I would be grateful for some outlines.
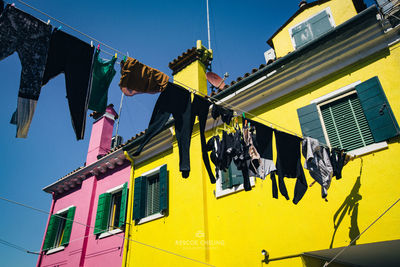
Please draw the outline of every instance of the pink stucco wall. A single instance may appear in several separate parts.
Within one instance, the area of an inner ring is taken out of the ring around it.
[[[73,225],[69,244],[61,251],[48,255],[43,255],[40,266],[44,267],[51,266],[69,266],[73,267],[80,266],[94,266],[98,267],[105,266],[121,266],[122,262],[124,236],[123,232],[116,235],[98,239],[93,233],[93,228],[88,228],[75,222]],[[74,221],[94,227],[95,222],[98,198],[100,194],[104,193],[108,190],[129,181],[130,171],[130,165],[127,163],[101,176],[97,177],[93,176],[83,181],[81,187],[76,189],[72,192],[55,199],[54,207],[54,213],[70,206],[76,206]]]
[[[54,198],[53,214],[61,210],[75,205],[76,209],[69,243],[64,249],[48,255],[44,254],[38,258],[38,266],[46,267],[65,266],[75,267],[80,266],[93,266],[100,267],[121,266],[123,254],[124,236],[124,232],[99,239],[94,233],[94,229],[99,195],[104,193],[108,190],[128,182],[130,177],[130,164],[126,161],[120,166],[116,166],[113,170],[107,169],[106,173],[95,176],[91,176],[82,181],[81,185],[74,188]],[[89,144],[88,153],[86,156],[87,162],[87,166],[97,161],[97,156],[107,153],[110,149],[114,120],[111,118],[117,114],[110,105],[107,109],[108,116],[104,116],[93,123],[91,137]]]

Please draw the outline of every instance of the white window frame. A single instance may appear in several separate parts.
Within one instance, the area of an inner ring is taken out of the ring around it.
[[[215,197],[218,199],[219,198],[228,195],[244,190],[244,185],[242,184],[235,186],[234,186],[231,188],[222,189],[222,171],[219,171],[219,177],[216,181]],[[249,176],[251,188],[255,186],[255,178],[256,177],[252,176],[250,178]]]
[[[325,95],[315,99],[310,102],[311,104],[315,103],[316,104],[324,135],[326,142],[327,140],[327,145],[331,146],[330,145],[329,137],[328,137],[324,122],[320,108],[323,105],[334,100],[341,99],[339,98],[345,97],[355,91],[355,86],[362,83],[359,79],[358,81],[352,83]],[[370,145],[349,151],[346,153],[354,156],[361,156],[367,154],[384,149],[388,147],[387,141],[381,141],[383,142],[374,143]]]
[[[119,229],[112,229],[114,230],[104,232],[100,234],[99,233],[98,239],[100,239],[117,234],[123,232],[123,230]],[[120,184],[122,185],[119,185],[106,191],[105,193],[111,193],[112,195],[121,191],[122,191],[123,187],[124,184]],[[110,219],[110,215],[111,210],[110,209],[108,216],[108,222]],[[107,223],[109,224],[111,222]],[[108,226],[109,229],[109,225]]]
[[[47,255],[48,255],[61,251],[65,249],[65,246],[59,246],[57,247],[56,247],[47,251],[46,254]],[[59,210],[53,214],[61,214],[67,212],[71,208],[75,206],[72,205],[68,207],[63,209]]]
[[[304,20],[298,23],[290,28],[289,29],[289,33],[292,44],[294,49],[295,49],[299,48],[297,47],[295,41],[293,37],[292,31],[294,28],[318,15],[321,13],[326,11],[327,12],[329,16],[329,20],[332,27],[336,27],[336,25],[334,21],[330,7],[328,7],[318,12]]]
[[[146,217],[142,218],[136,222],[136,225],[144,224],[144,223],[155,220],[160,218],[165,217],[165,214],[161,212],[159,212],[154,214],[153,214]],[[146,178],[147,179],[153,175],[160,172],[160,169],[164,164],[157,167],[146,172],[141,174],[140,176],[145,176]],[[167,179],[169,179],[168,177]],[[147,195],[147,192],[146,193]]]

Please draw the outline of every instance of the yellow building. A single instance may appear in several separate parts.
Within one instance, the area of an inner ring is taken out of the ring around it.
[[[362,1],[332,0],[302,3],[299,9],[268,41],[278,58],[249,75],[242,77],[223,90],[219,90],[213,97],[234,107],[236,111],[247,110],[247,117],[283,131],[314,137],[331,146],[344,148],[356,157],[344,167],[341,180],[333,178],[326,201],[322,200],[320,186],[316,184],[309,188],[299,203],[295,205],[280,195],[278,199],[272,198],[271,181],[268,176],[265,180],[251,177],[252,191],[243,191],[243,185],[228,186],[218,179],[216,184],[211,184],[202,160],[198,122],[194,127],[190,149],[191,168],[190,177],[183,179],[179,170],[179,154],[172,120],[145,148],[139,157],[131,157],[143,138],[143,134],[136,135],[124,148],[126,157],[132,162],[131,178],[124,249],[123,266],[322,266],[325,261],[335,260],[328,266],[391,266],[390,261],[398,262],[400,231],[400,204],[395,205],[379,218],[399,198],[398,189],[400,185],[398,159],[400,155],[398,120],[400,116],[398,81],[400,74],[400,29],[394,24],[388,24],[385,15],[380,14],[375,6],[365,9]],[[205,78],[206,69],[213,55],[198,42],[196,47],[188,50],[170,64],[175,82],[185,84],[204,93],[208,90]],[[209,116],[206,127],[206,140],[222,130],[216,130],[214,120]],[[295,180],[286,178],[285,182],[291,199],[294,192]],[[309,186],[314,179],[304,169]],[[338,255],[351,241],[352,245]],[[363,232],[377,219],[368,230]]]

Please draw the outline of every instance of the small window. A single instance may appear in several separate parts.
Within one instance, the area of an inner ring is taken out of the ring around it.
[[[111,206],[109,218],[109,230],[111,230],[119,228],[120,213],[121,211],[121,205],[122,191],[120,191],[112,195],[111,204]]]
[[[96,217],[95,225],[94,234],[99,234],[107,232],[116,231],[121,232],[125,224],[126,210],[128,191],[128,185],[129,184],[125,183],[117,187],[109,190],[99,196]],[[109,235],[101,235],[100,238],[104,237]]]
[[[220,197],[239,191],[244,190],[244,185],[243,187],[244,179],[241,171],[237,169],[236,165],[232,162],[229,167],[227,171],[220,171],[220,173],[219,178],[217,178],[215,195],[217,198]],[[255,186],[255,181],[254,177],[250,177],[250,182],[251,186]]]
[[[295,49],[299,48],[322,35],[327,32],[335,26],[331,13],[330,8],[328,8],[318,13],[312,17],[296,25],[289,30],[293,45]]]
[[[59,211],[51,216],[47,230],[44,243],[43,250],[47,250],[47,251],[66,246],[69,242],[70,237],[72,229],[73,222],[75,211],[75,207],[71,207],[66,209]]]
[[[319,141],[332,147],[338,147],[350,152],[355,155],[360,155],[387,147],[386,140],[400,135],[400,130],[395,117],[378,78],[376,76],[364,82],[356,82],[317,99],[311,104],[297,110],[303,135],[318,139]]]
[[[139,224],[155,219],[165,216],[166,212],[168,208],[168,178],[167,165],[163,165],[144,174],[140,177],[135,178],[134,197],[133,219]]]
[[[159,186],[160,184],[159,173],[156,174],[151,176],[146,179],[147,183],[146,191],[145,216],[146,217],[154,214],[158,212],[159,212],[160,204],[160,193]]]
[[[356,92],[354,91],[349,94],[327,104],[320,104],[319,107],[321,111],[322,117],[329,142],[332,147],[336,147],[344,149],[347,151],[353,150],[373,144],[374,140],[366,119]]]

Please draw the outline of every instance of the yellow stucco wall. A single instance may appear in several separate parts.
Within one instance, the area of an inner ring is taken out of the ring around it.
[[[320,187],[316,184],[308,190],[303,199],[296,205],[279,195],[279,199],[272,199],[271,182],[268,175],[266,180],[257,179],[252,191],[242,191],[216,199],[214,194],[215,186],[210,183],[201,158],[201,148],[197,124],[193,133],[190,153],[191,159],[191,173],[188,179],[183,179],[179,171],[178,149],[175,140],[171,149],[150,160],[135,166],[134,177],[166,163],[169,173],[169,209],[168,216],[136,226],[128,216],[130,238],[180,255],[216,266],[263,266],[261,250],[266,249],[272,258],[316,250],[329,249],[331,242],[335,248],[348,245],[357,228],[361,232],[392,204],[397,200],[400,186],[398,158],[400,158],[400,137],[389,140],[387,149],[365,155],[350,162],[343,168],[343,178],[339,180],[334,179],[328,192],[328,203],[322,199]],[[374,76],[378,76],[397,120],[400,122],[400,90],[398,90],[398,77],[400,77],[400,44],[396,44],[331,76],[258,108],[250,113],[301,134],[296,110],[311,103],[310,101],[357,81],[364,81]],[[130,241],[126,266],[206,266],[200,263],[137,243]],[[357,244],[400,239],[400,205],[397,205],[384,216],[358,240]],[[358,216],[353,218],[343,209],[356,194],[361,196],[358,205]],[[303,266],[301,258],[270,262],[267,266]],[[290,197],[293,197],[295,179],[284,178]],[[338,218],[342,218],[335,234],[334,223],[338,224]],[[312,179],[305,170],[308,183],[312,183]],[[351,193],[359,181],[359,191]],[[210,130],[207,134],[207,139],[214,134]],[[334,222],[335,212],[339,215]],[[130,188],[131,194],[135,190]]]
[[[346,21],[357,14],[354,6],[351,0],[331,0],[319,5],[306,9],[297,16],[276,35],[272,40],[277,58],[282,57],[286,55],[290,52],[295,51],[291,39],[289,29],[296,25],[300,23],[319,12],[329,7],[332,13],[333,18],[335,27]]]
[[[210,240],[224,240],[224,245],[211,250],[210,259],[212,264],[218,266],[255,266],[261,263],[261,249],[268,250],[271,258],[330,248],[334,231],[334,215],[338,210],[341,215],[340,207],[349,196],[359,177],[361,185],[358,193],[362,196],[359,205],[357,224],[360,232],[376,219],[381,213],[398,199],[400,182],[398,178],[400,170],[396,160],[400,157],[400,138],[394,138],[387,149],[363,156],[348,163],[344,168],[342,180],[334,179],[328,193],[328,203],[322,200],[320,186],[316,185],[310,188],[297,206],[280,195],[278,200],[272,198],[271,182],[268,176],[264,181],[257,179],[255,187],[249,192],[239,192],[216,200],[212,193],[214,185],[208,184],[210,231]],[[335,75],[311,86],[252,111],[260,117],[298,133],[301,132],[296,110],[308,104],[314,99],[359,80],[364,81],[377,75],[381,82],[396,118],[400,122],[400,93],[397,89],[400,72],[400,44],[382,52]],[[396,206],[361,237],[357,244],[400,239],[400,205]],[[333,240],[333,247],[347,246],[350,241],[351,216],[345,213]],[[303,266],[300,257],[286,260],[271,262],[268,266]],[[295,179],[285,178],[290,197],[293,197]],[[310,185],[313,180],[306,171],[307,180]]]

